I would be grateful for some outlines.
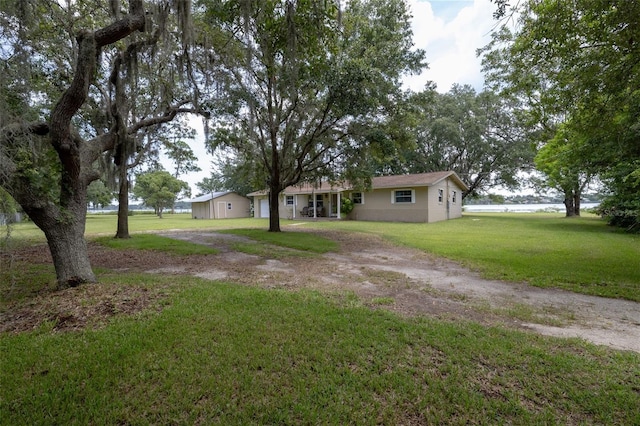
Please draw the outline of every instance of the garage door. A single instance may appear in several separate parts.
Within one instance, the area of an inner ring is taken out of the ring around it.
[[[263,218],[269,218],[269,204],[268,199],[261,199],[260,202],[260,217]]]

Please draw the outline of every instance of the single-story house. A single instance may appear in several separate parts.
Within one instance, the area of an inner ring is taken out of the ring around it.
[[[250,200],[246,197],[240,195],[234,192],[215,192],[206,194],[190,200],[191,204],[192,218],[197,219],[213,219],[236,218],[243,218],[250,217]]]
[[[289,219],[312,218],[323,217],[340,219],[344,217],[355,220],[401,222],[433,222],[462,217],[462,193],[469,189],[453,170],[440,172],[374,177],[369,191],[356,190],[347,183],[339,184],[331,184],[324,182],[319,185],[305,184],[286,188],[280,195],[279,218]],[[267,190],[247,194],[254,199],[255,217],[269,218],[269,203]],[[353,211],[347,215],[341,214],[338,207],[345,197],[352,199],[354,206]]]

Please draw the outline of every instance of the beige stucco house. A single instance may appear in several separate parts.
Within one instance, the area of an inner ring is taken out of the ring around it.
[[[243,218],[250,217],[250,201],[248,198],[241,196],[234,192],[213,192],[215,193],[206,194],[191,200],[192,218],[197,219],[213,219],[236,218]]]
[[[292,186],[285,189],[280,195],[279,215],[284,219],[316,218],[320,217],[372,221],[415,222],[433,222],[462,217],[462,193],[468,189],[455,172],[450,171],[417,174],[373,177],[370,191],[355,190],[348,184],[329,184]],[[254,200],[255,217],[269,218],[269,203],[266,191],[258,191],[249,194]],[[339,213],[339,207],[344,197],[350,198],[354,203],[354,210],[347,216]]]

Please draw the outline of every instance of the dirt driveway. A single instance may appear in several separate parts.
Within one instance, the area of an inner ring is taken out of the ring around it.
[[[640,303],[582,295],[560,290],[536,288],[525,284],[487,280],[451,261],[433,256],[417,250],[395,246],[375,236],[349,233],[325,232],[321,234],[340,243],[340,253],[329,253],[313,259],[293,257],[270,259],[231,251],[231,243],[243,239],[236,236],[206,232],[171,232],[162,235],[217,247],[222,251],[215,261],[206,266],[172,265],[151,270],[164,273],[188,273],[210,279],[227,279],[247,284],[268,287],[293,288],[307,287],[327,291],[352,291],[368,306],[395,311],[405,315],[428,315],[451,320],[470,320],[489,325],[501,324],[553,336],[582,338],[593,343],[620,349],[640,352]]]
[[[201,231],[174,231],[161,234],[168,237],[185,240],[218,248],[220,254],[176,257],[156,252],[110,250],[95,244],[89,244],[93,266],[119,270],[181,275],[188,274],[211,280],[224,280],[269,288],[311,288],[329,292],[353,291],[365,305],[378,309],[388,309],[407,316],[426,315],[446,320],[469,320],[488,325],[500,325],[553,336],[582,338],[593,343],[619,349],[640,352],[640,303],[582,295],[559,290],[532,287],[524,284],[487,280],[453,262],[412,249],[395,246],[375,236],[349,233],[323,231],[318,233],[339,243],[340,251],[311,258],[288,255],[274,247],[272,255],[259,256],[233,251],[233,242],[252,242],[239,236]],[[43,296],[41,302],[31,301],[29,311],[22,307],[0,313],[2,329],[17,331],[35,326],[43,315],[34,307],[49,306],[43,310],[49,319],[54,316],[68,326],[77,328],[91,321],[91,316],[144,309],[150,302],[147,292],[124,293],[122,288],[108,288],[104,286],[82,286],[78,288]],[[26,262],[51,262],[46,245],[19,254]],[[78,311],[80,293],[93,293],[103,291],[99,302],[92,310]],[[50,313],[53,305],[57,313]]]

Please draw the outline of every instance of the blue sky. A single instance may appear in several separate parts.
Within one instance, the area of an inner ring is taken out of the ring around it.
[[[434,15],[445,20],[450,20],[454,19],[461,9],[473,5],[473,0],[422,0],[422,2],[429,2],[434,13]]]

